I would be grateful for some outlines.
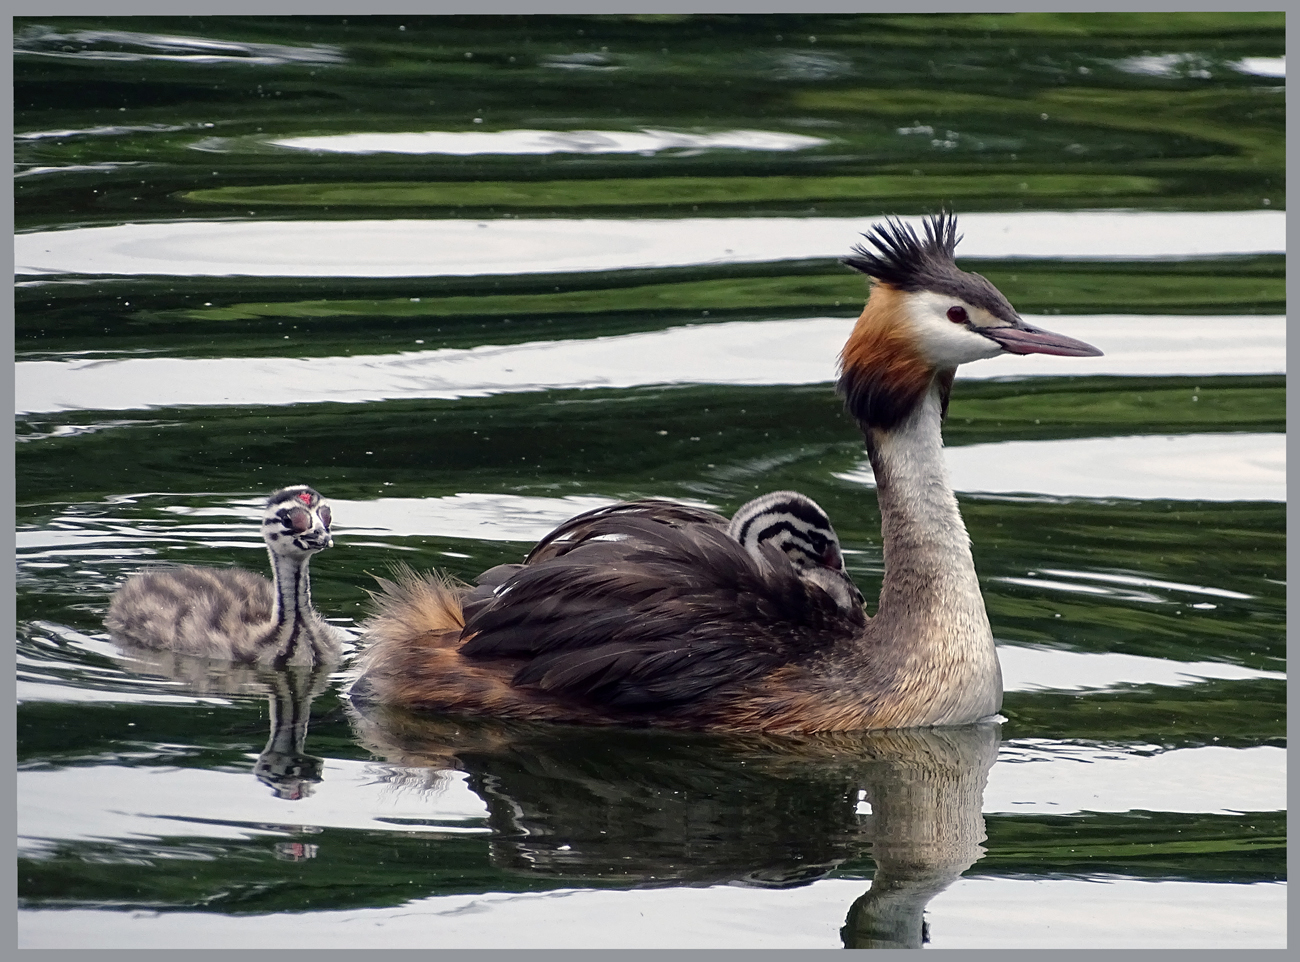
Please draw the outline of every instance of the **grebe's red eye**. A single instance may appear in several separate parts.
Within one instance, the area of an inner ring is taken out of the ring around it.
[[[318,510],[318,514],[324,526],[328,529],[331,524],[331,512],[328,506],[321,505]]]
[[[948,319],[955,323],[966,323],[970,320],[965,308],[961,306],[953,306],[948,309],[947,314]]]

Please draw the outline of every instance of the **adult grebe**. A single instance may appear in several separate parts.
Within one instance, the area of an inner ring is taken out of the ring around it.
[[[925,219],[924,238],[898,220],[876,225],[845,263],[873,278],[871,295],[842,352],[839,391],[862,429],[875,477],[882,520],[885,572],[877,614],[868,620],[860,606],[845,605],[803,577],[773,543],[753,553],[719,525],[685,517],[666,520],[611,508],[585,536],[559,550],[549,536],[524,565],[493,569],[471,590],[438,578],[407,580],[382,597],[351,693],[354,703],[583,723],[788,732],[958,725],[989,716],[1002,705],[1001,673],[965,530],[943,463],[941,425],[957,365],[1007,352],[1089,356],[1101,353],[1089,344],[1028,326],[991,282],[955,266],[956,221],[947,213]]]
[[[146,570],[131,577],[113,596],[104,622],[113,636],[121,642],[151,649],[166,649],[198,656],[277,667],[338,662],[341,652],[341,631],[327,624],[312,606],[308,570],[310,556],[332,545],[330,508],[318,492],[302,484],[279,490],[268,499],[261,523],[271,562],[275,584],[246,570],[182,566]]]

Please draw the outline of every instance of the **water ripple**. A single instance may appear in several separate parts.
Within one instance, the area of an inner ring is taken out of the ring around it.
[[[1006,691],[1108,691],[1134,686],[1186,687],[1207,680],[1285,680],[1285,673],[1253,669],[1225,662],[1183,662],[1151,657],[1108,652],[1103,653],[1081,652],[1001,644],[998,649]]]
[[[1029,441],[1008,441],[952,447],[945,450],[950,480],[955,490],[976,493],[1026,493],[1056,497],[1156,499],[1226,501],[1286,501],[1286,435],[1282,433],[1201,433],[1178,435],[1152,435]],[[870,465],[865,461],[856,469],[835,476],[856,483],[875,484]],[[1089,591],[1078,585],[1066,585],[1072,591]]]
[[[829,382],[836,377],[836,358],[854,323],[843,317],[718,323],[604,337],[341,357],[299,358],[186,358],[140,357],[24,361],[16,365],[16,412],[22,414],[68,410],[131,410],[182,405],[266,405],[484,396],[497,393],[572,388],[619,388],[672,383],[790,385]],[[1003,356],[960,367],[962,378],[1018,376],[1275,374],[1285,372],[1285,317],[1182,317],[1102,315],[1060,316],[1026,319],[1103,347],[1105,357]]]
[[[403,277],[603,271],[838,257],[846,255],[872,221],[868,218],[751,218],[634,219],[348,220],[331,221],[217,220],[125,224],[23,233],[15,235],[15,271],[20,274],[69,273],[119,275],[300,277]],[[973,213],[963,215],[962,258],[1183,258],[1284,252],[1285,211],[1143,212],[1117,211]]]
[[[462,156],[485,154],[535,155],[559,153],[599,154],[634,153],[647,155],[670,150],[730,149],[766,151],[791,151],[829,144],[824,138],[759,130],[732,130],[707,133],[695,133],[644,128],[636,131],[596,130],[559,130],[435,131],[379,133],[358,132],[349,134],[285,137],[267,141],[275,146],[326,153],[355,153],[440,154]]]

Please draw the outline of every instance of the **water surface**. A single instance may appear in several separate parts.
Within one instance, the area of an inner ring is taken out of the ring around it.
[[[15,25],[18,840],[20,946],[209,947],[1282,947],[1286,942],[1284,41],[1280,13],[510,18],[20,18]],[[962,266],[988,276],[1031,322],[1098,344],[1104,358],[1002,357],[961,369],[945,426],[948,467],[969,531],[1007,687],[1001,723],[950,730],[770,740],[352,713],[342,697],[351,670],[273,673],[120,650],[101,626],[114,587],[148,564],[181,562],[265,570],[257,523],[265,494],[287,483],[310,482],[334,503],[336,546],[312,562],[314,601],[359,647],[372,579],[398,561],[467,578],[522,554],[557,522],[596,505],[657,494],[729,512],[764,490],[805,490],[834,518],[850,572],[873,605],[884,569],[876,493],[859,434],[832,392],[837,354],[862,306],[866,281],[837,262],[884,215],[914,219],[943,205],[960,212]],[[296,739],[272,719],[310,718]]]

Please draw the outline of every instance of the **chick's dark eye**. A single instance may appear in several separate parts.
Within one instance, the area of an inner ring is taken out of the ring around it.
[[[328,506],[321,506],[318,510],[318,514],[324,526],[328,529],[331,524],[331,512]]]
[[[969,319],[968,313],[964,307],[960,306],[953,306],[948,309],[947,314],[948,319],[955,323],[967,323]]]
[[[308,530],[311,526],[311,519],[309,513],[301,508],[295,507],[289,509],[285,516],[285,519],[289,527],[296,533],[301,533]]]

